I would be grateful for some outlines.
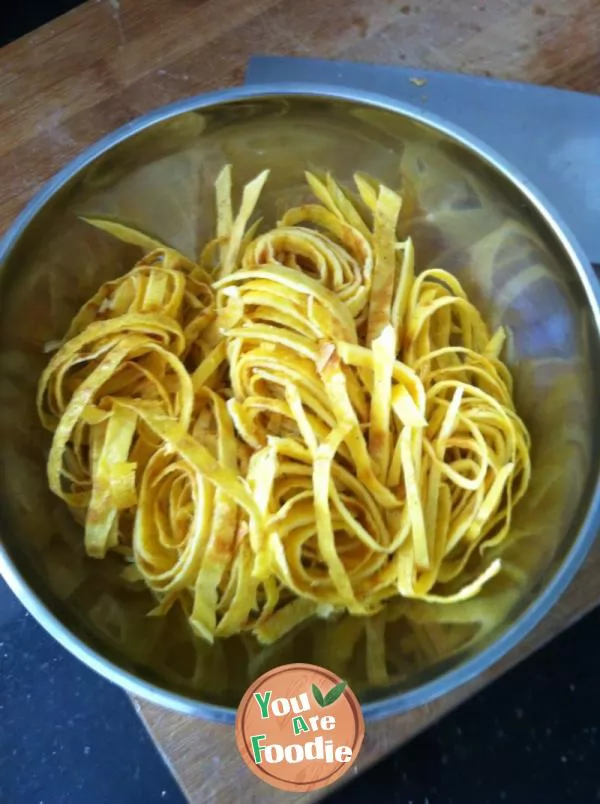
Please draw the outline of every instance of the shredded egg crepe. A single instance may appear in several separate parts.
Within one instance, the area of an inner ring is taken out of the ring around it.
[[[261,643],[273,643],[303,620],[346,612],[364,617],[378,614],[390,600],[413,599],[439,613],[439,604],[473,599],[503,567],[485,552],[510,538],[512,512],[530,480],[530,438],[513,405],[511,375],[500,357],[506,333],[491,333],[454,275],[432,267],[416,274],[413,242],[397,236],[402,227],[402,198],[390,188],[357,174],[352,193],[328,176],[305,175],[315,201],[288,210],[273,230],[261,231],[253,220],[268,173],[263,172],[243,188],[239,211],[233,206],[231,169],[227,165],[216,180],[217,234],[195,262],[142,233],[103,218],[86,221],[144,250],[144,257],[125,275],[104,285],[79,311],[40,379],[37,403],[42,424],[54,434],[48,460],[49,485],[83,525],[86,553],[101,560],[110,550],[122,555],[124,580],[149,587],[156,601],[152,617],[181,605],[194,632],[208,641],[249,630]]]

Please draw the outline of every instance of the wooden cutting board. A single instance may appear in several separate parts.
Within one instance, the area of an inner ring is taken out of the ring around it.
[[[473,73],[591,92],[600,92],[600,3],[596,0],[541,0],[538,4],[523,0],[374,0],[226,0],[92,0],[0,51],[0,173],[3,191],[0,200],[0,232],[46,179],[82,150],[121,124],[158,106],[197,93],[242,82],[245,62],[257,53],[344,59]],[[243,765],[235,747],[233,729],[190,719],[137,700],[133,703],[192,803],[227,804],[240,798],[245,802],[313,802],[320,794],[300,796],[275,792],[253,777]],[[600,548],[598,544],[572,587],[532,636],[486,673],[449,695],[411,713],[369,725],[360,759],[353,769],[356,773],[386,755],[595,606],[599,598]]]
[[[233,728],[183,716],[134,698],[134,705],[192,804],[231,804],[238,799],[245,804],[305,804],[317,801],[330,790],[303,794],[284,793],[269,787],[251,774],[244,764],[236,748]],[[560,601],[528,638],[485,673],[451,693],[411,712],[367,725],[365,739],[358,759],[343,782],[347,781],[403,744],[548,641],[599,603],[600,542],[597,542],[584,567]]]

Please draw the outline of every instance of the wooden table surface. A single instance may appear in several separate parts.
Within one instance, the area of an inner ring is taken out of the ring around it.
[[[452,0],[213,0],[92,0],[0,51],[0,233],[43,182],[79,152],[116,127],[156,107],[190,95],[242,82],[246,61],[255,53],[343,59],[481,74],[597,93],[600,89],[600,1],[591,0]],[[243,802],[308,801],[316,797],[277,793],[254,778],[244,766],[235,748],[233,729],[192,720],[135,700],[136,707],[192,802],[226,804],[237,799],[243,789]],[[370,725],[356,771],[375,762],[564,628],[598,603],[597,578],[600,571],[600,545],[596,546],[578,579],[536,632],[490,671],[446,697],[403,716]]]

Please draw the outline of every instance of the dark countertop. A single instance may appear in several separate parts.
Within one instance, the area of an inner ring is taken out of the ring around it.
[[[370,799],[376,790],[379,804],[585,804],[600,800],[600,772],[598,766],[600,740],[600,652],[592,649],[600,629],[600,608],[449,716],[328,799],[326,804],[356,804]],[[91,671],[51,639],[21,606],[0,579],[0,803],[5,804],[142,804],[183,803],[182,795],[123,692]]]
[[[0,577],[0,803],[5,804],[102,804],[151,804],[155,802],[181,804],[183,797],[133,709],[131,702],[122,691],[90,670],[56,643],[24,609]]]
[[[600,799],[600,683],[600,653],[594,648],[600,627],[600,608],[542,650],[413,741],[327,799],[327,804],[352,804],[372,799],[374,791],[379,804],[571,804],[589,804]],[[123,804],[183,803],[182,795],[124,693],[92,672],[58,645],[27,614],[0,579],[0,804]],[[0,46],[78,4],[75,0],[28,0],[20,5],[3,3],[0,8]]]

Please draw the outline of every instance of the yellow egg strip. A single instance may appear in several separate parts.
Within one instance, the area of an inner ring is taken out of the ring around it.
[[[344,611],[367,619],[368,675],[372,683],[386,682],[386,621],[403,616],[408,599],[433,610],[475,597],[503,568],[494,548],[511,538],[512,510],[526,492],[530,480],[529,435],[513,406],[511,374],[499,357],[507,334],[501,328],[492,335],[455,276],[433,267],[415,274],[415,244],[406,236],[401,195],[371,178],[356,174],[357,196],[326,174],[305,174],[317,201],[288,210],[274,229],[259,231],[260,221],[251,222],[269,172],[265,171],[244,187],[239,211],[233,212],[231,167],[226,165],[216,180],[216,237],[203,248],[198,265],[153,238],[114,221],[88,217],[87,222],[148,252],[130,272],[105,284],[80,310],[40,379],[37,404],[42,424],[54,433],[48,464],[49,487],[66,501],[83,525],[86,553],[98,558],[113,550],[131,561],[122,573],[123,583],[145,583],[157,600],[149,614],[159,618],[178,605],[197,636],[209,642],[248,630],[263,644],[272,643],[312,616],[333,617]],[[435,616],[417,649],[433,651],[444,635],[434,630]],[[354,646],[359,634],[349,626],[348,638]]]
[[[378,337],[391,320],[391,309],[396,273],[396,254],[395,249],[397,224],[401,206],[401,197],[381,184],[379,191],[377,202],[374,212],[374,224],[373,239],[375,256],[372,286],[369,303],[366,344],[371,345],[374,339]]]

